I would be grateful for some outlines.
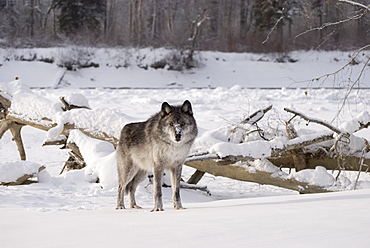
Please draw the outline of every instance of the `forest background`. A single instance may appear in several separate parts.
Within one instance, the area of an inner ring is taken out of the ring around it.
[[[367,9],[348,3],[353,1],[323,0],[310,0],[306,1],[292,0],[183,0],[0,0],[0,47],[44,47],[72,45],[103,47],[163,47],[184,50],[192,47],[197,49],[227,52],[285,52],[295,50],[319,49],[330,50],[352,50],[368,45],[370,40],[370,23]],[[365,6],[370,4],[369,0],[354,1]]]

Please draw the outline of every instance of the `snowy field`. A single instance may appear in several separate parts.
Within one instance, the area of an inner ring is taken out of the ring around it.
[[[0,186],[0,247],[193,247],[369,247],[370,243],[367,235],[370,219],[367,215],[367,208],[370,204],[370,176],[363,172],[360,178],[359,190],[349,190],[333,193],[300,195],[296,192],[271,186],[242,182],[206,174],[199,184],[208,186],[211,196],[204,192],[185,189],[181,191],[183,205],[189,209],[176,211],[172,209],[171,190],[164,187],[164,212],[152,213],[152,189],[147,180],[138,187],[137,201],[144,209],[115,211],[117,185],[113,182],[102,188],[100,184],[86,182],[85,170],[59,174],[68,156],[67,151],[54,147],[41,147],[48,133],[25,126],[22,132],[28,161],[43,165],[47,168],[38,175],[39,183],[19,186]],[[70,72],[51,64],[40,62],[4,61],[0,67],[0,83],[8,83],[17,75],[31,87],[46,87],[46,89],[34,88],[33,93],[52,102],[59,102],[58,97],[78,93],[86,97],[92,109],[109,109],[125,114],[133,120],[144,120],[159,110],[162,102],[167,101],[171,104],[180,104],[186,99],[191,101],[200,132],[195,149],[201,149],[207,131],[237,123],[256,110],[273,104],[273,111],[267,116],[265,124],[273,128],[279,127],[292,116],[283,111],[283,107],[292,107],[308,115],[331,122],[337,115],[342,100],[347,94],[346,89],[322,88],[305,88],[311,86],[343,87],[349,83],[348,78],[355,80],[362,68],[362,62],[325,81],[293,83],[312,79],[341,68],[349,59],[350,53],[339,52],[323,53],[307,52],[295,53],[290,56],[300,61],[293,63],[275,63],[275,55],[209,53],[202,54],[203,67],[185,73],[151,69],[146,70],[133,66],[118,68],[103,66]],[[337,126],[369,109],[369,97],[370,77],[367,67],[361,79],[363,89],[354,90],[348,96],[345,107],[332,124]],[[19,160],[18,151],[8,131],[0,141],[0,166],[8,165]],[[296,121],[295,126],[300,133],[323,130],[320,126]],[[187,180],[195,170],[185,166],[182,177]],[[157,51],[142,50],[148,53],[147,58],[159,56]],[[344,176],[352,180],[358,175],[352,172],[344,172]],[[364,130],[357,135],[370,139],[370,131]],[[102,64],[106,55],[96,55],[95,60]],[[122,89],[112,89],[103,87],[113,87]]]

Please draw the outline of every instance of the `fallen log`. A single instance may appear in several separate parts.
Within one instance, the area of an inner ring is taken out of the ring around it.
[[[346,163],[344,168],[339,168],[337,158],[330,157],[326,156],[315,156],[312,154],[305,154],[306,169],[314,169],[318,166],[322,166],[329,170],[339,170],[339,169],[351,171],[361,171],[365,172],[369,171],[370,159],[362,159],[361,157],[353,156],[345,156]],[[266,158],[270,161],[277,166],[283,168],[295,168],[293,158],[287,154],[279,157],[272,157]],[[361,165],[361,161],[363,161],[362,167]],[[367,165],[369,166],[364,166],[364,164]]]
[[[11,114],[7,115],[6,119],[23,125],[27,125],[44,131],[48,131],[53,128],[57,126],[58,124],[46,119],[40,121],[40,120],[25,119],[22,115],[18,115],[13,113],[9,113]],[[65,135],[68,136],[69,131],[75,129],[79,130],[88,136],[97,139],[107,141],[115,145],[115,147],[118,143],[118,139],[115,137],[113,137],[104,132],[96,130],[94,131],[89,130],[89,129],[77,127],[73,124],[72,124],[66,123],[68,124],[64,124],[64,127],[62,133],[61,131],[61,135]]]
[[[55,128],[58,124],[53,122],[51,119],[46,117],[42,119],[31,119],[21,114],[15,113],[9,111],[11,105],[11,101],[0,93],[0,139],[5,132],[9,130],[14,133],[13,138],[16,141],[17,145],[21,145],[20,129],[22,126],[27,125],[44,131],[48,131],[53,128]],[[97,130],[90,130],[87,128],[76,127],[74,124],[66,123],[63,128],[62,135],[68,136],[69,131],[76,128],[88,136],[97,139],[107,141],[115,145],[119,144],[118,143],[118,138],[109,135],[103,131]],[[21,158],[25,160],[24,148],[17,146],[21,154]],[[78,107],[67,103],[64,98],[62,98],[64,102],[63,104],[68,106],[72,109],[76,109]],[[88,107],[82,107],[87,109],[88,112]]]
[[[286,179],[279,177],[274,176],[272,173],[256,170],[252,172],[247,171],[246,168],[232,164],[227,161],[223,160],[203,159],[198,160],[194,160],[185,162],[186,165],[213,175],[216,176],[221,176],[237,180],[257,183],[260,184],[266,184],[284,188],[289,189],[303,193],[318,193],[331,192],[330,190],[314,185],[298,181],[294,179]]]

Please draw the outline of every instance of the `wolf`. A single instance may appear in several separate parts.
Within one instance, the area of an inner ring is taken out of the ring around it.
[[[138,184],[146,178],[148,172],[153,172],[154,198],[154,208],[150,211],[163,211],[162,192],[162,179],[164,170],[170,170],[173,202],[175,209],[183,209],[180,197],[180,183],[182,166],[198,133],[197,125],[193,115],[192,104],[187,100],[180,106],[173,106],[163,101],[160,111],[144,122],[132,123],[128,124],[123,127],[116,151],[119,187],[118,188],[117,205],[116,209],[125,209],[124,200],[124,193],[128,195],[130,208],[142,208],[137,205],[135,198],[135,192]]]

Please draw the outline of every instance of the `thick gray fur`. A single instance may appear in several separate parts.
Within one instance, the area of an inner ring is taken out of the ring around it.
[[[162,192],[162,179],[164,170],[170,170],[173,195],[173,203],[175,209],[183,209],[179,193],[182,166],[187,156],[195,138],[198,132],[197,126],[193,114],[191,103],[187,100],[180,106],[172,106],[165,102],[162,104],[161,111],[144,122],[126,124],[121,132],[121,136],[117,148],[117,161],[119,184],[117,200],[117,209],[124,209],[124,193],[128,194],[130,208],[140,208],[137,204],[135,198],[135,192],[138,184],[146,178],[147,172],[152,171],[154,176],[154,207],[152,211],[163,211]]]

